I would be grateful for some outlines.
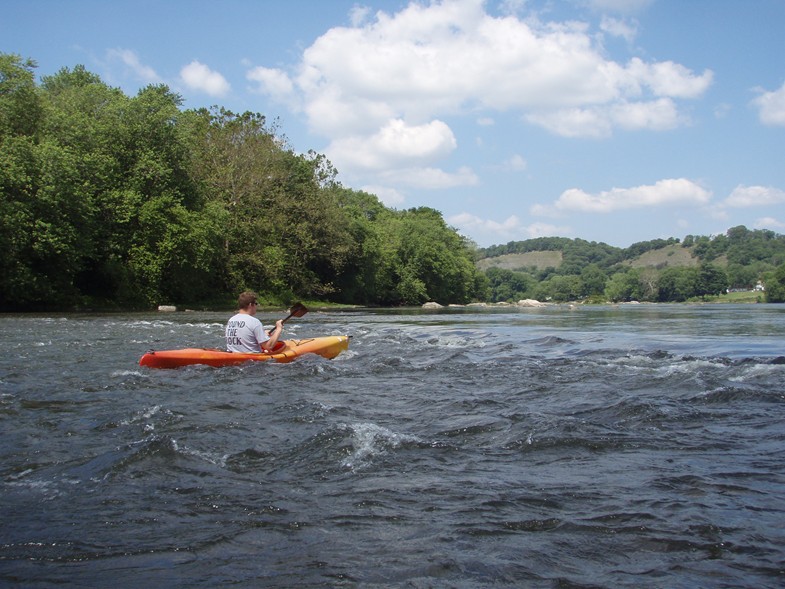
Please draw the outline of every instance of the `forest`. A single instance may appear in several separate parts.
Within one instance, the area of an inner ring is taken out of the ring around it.
[[[131,98],[79,65],[35,82],[35,62],[13,54],[0,54],[0,249],[0,310],[65,309],[149,309],[161,304],[194,305],[227,305],[241,290],[255,289],[265,303],[278,304],[303,299],[367,305],[408,305],[426,302],[465,303],[482,298],[487,283],[474,264],[475,247],[446,224],[440,213],[427,207],[399,211],[385,207],[374,195],[342,187],[332,164],[321,153],[296,153],[276,124],[257,113],[233,113],[219,107],[183,111],[181,98],[164,85],[150,85]]]
[[[150,309],[162,304],[199,308],[228,308],[241,290],[255,289],[264,303],[278,305],[304,300],[371,306],[419,305],[432,300],[443,305],[535,299],[546,301],[682,301],[764,283],[767,302],[785,302],[785,237],[769,231],[733,227],[726,234],[640,242],[624,249],[585,240],[554,237],[527,240],[481,249],[447,225],[439,211],[425,207],[397,210],[383,205],[375,195],[341,186],[337,171],[322,153],[294,151],[277,123],[256,112],[233,113],[217,105],[208,109],[182,109],[182,98],[164,85],[148,85],[131,98],[79,65],[36,80],[34,61],[14,54],[0,54],[0,311]],[[558,265],[499,267],[492,262],[510,255],[544,251],[558,252]],[[688,251],[689,264],[635,264],[643,255],[676,248]]]
[[[681,241],[675,238],[650,240],[633,244],[627,248],[618,248],[602,243],[566,238],[540,238],[515,242],[478,250],[478,259],[484,261],[489,282],[489,299],[493,301],[508,301],[528,298],[561,302],[567,301],[622,302],[632,301],[675,302],[704,299],[730,291],[748,291],[761,288],[760,300],[768,302],[785,302],[785,237],[770,230],[750,230],[743,226],[736,226],[720,236],[687,236]],[[501,267],[500,262],[507,266],[516,254],[559,252],[561,259],[560,264],[543,267],[522,264],[517,267]],[[649,255],[648,261],[643,263],[644,255]]]

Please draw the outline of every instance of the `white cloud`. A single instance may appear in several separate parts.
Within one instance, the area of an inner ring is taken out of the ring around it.
[[[391,207],[395,207],[404,203],[405,201],[405,196],[400,191],[386,186],[376,185],[368,185],[361,187],[361,190],[370,194],[376,195],[384,205]]]
[[[515,231],[521,226],[519,218],[513,214],[502,222],[484,219],[472,214],[464,212],[450,217],[446,219],[449,224],[461,228],[491,232],[498,232],[506,234]]]
[[[479,183],[479,179],[469,167],[461,167],[454,173],[450,173],[438,168],[428,167],[389,170],[380,175],[380,179],[395,184],[433,190],[475,185]]]
[[[355,4],[350,11],[349,15],[352,26],[356,27],[360,26],[365,23],[371,11],[371,9],[365,6],[362,6]]]
[[[770,217],[765,217],[757,220],[753,226],[757,229],[765,229],[780,230],[785,228],[785,223],[781,222],[774,218]]]
[[[662,98],[657,100],[645,102],[620,102],[608,107],[575,108],[545,112],[533,113],[525,117],[528,121],[539,125],[558,135],[566,137],[591,137],[600,138],[610,136],[616,127],[631,131],[647,129],[652,130],[666,130],[675,128],[686,121],[670,98]]]
[[[655,101],[646,102],[622,103],[613,107],[610,112],[612,123],[628,130],[648,129],[657,130],[665,130],[675,128],[684,121],[673,101],[669,98],[662,98]]]
[[[603,16],[600,26],[600,29],[613,36],[622,38],[629,43],[633,41],[637,35],[637,23],[624,21],[613,17]]]
[[[131,50],[118,48],[107,50],[107,56],[110,61],[120,61],[127,67],[135,78],[145,84],[153,84],[162,83],[162,80],[153,68],[143,65],[135,52]]]
[[[551,208],[536,204],[531,210],[533,214],[545,215],[551,212],[577,212],[608,213],[620,210],[639,208],[678,205],[704,205],[708,203],[712,194],[691,180],[683,179],[663,179],[652,185],[645,185],[629,188],[615,188],[595,194],[589,194],[582,190],[573,188],[563,192]]]
[[[696,98],[702,95],[713,81],[713,73],[709,70],[705,71],[701,76],[696,76],[686,67],[670,61],[651,63],[646,63],[638,58],[633,58],[628,64],[624,73],[628,78],[626,82],[637,90],[638,85],[646,86],[657,96],[665,96],[673,98]]]
[[[612,123],[609,111],[597,108],[574,108],[557,110],[537,112],[524,116],[527,121],[545,128],[555,134],[565,137],[606,137],[612,134]]]
[[[768,125],[785,125],[785,82],[781,87],[775,91],[767,92],[760,89],[761,95],[752,101],[753,105],[758,108],[759,118],[762,123]]]
[[[537,222],[526,227],[526,232],[529,238],[559,236],[570,235],[572,232],[571,228],[567,226],[559,226]]]
[[[287,102],[292,98],[294,91],[294,86],[288,75],[283,71],[279,69],[267,68],[259,66],[252,69],[247,72],[246,77],[248,80],[258,83],[257,91],[270,96],[274,99],[280,102]]]
[[[499,5],[500,11],[505,14],[512,15],[516,14],[523,10],[526,5],[528,0],[502,0]]]
[[[606,11],[622,13],[634,13],[642,11],[654,2],[654,0],[586,0],[586,3],[595,10],[601,12],[606,12]]]
[[[260,91],[286,103],[294,111],[303,112],[311,131],[327,139],[324,152],[347,180],[357,184],[435,189],[478,184],[477,175],[469,168],[447,171],[442,164],[457,148],[457,140],[448,122],[451,118],[471,117],[478,125],[487,126],[504,113],[516,113],[521,120],[565,137],[607,137],[620,128],[628,131],[672,129],[688,121],[678,102],[701,96],[712,82],[712,71],[697,73],[673,61],[645,61],[636,57],[626,63],[610,60],[601,44],[602,33],[582,22],[548,22],[515,14],[533,10],[522,0],[511,0],[503,6],[504,17],[488,13],[485,0],[454,0],[427,2],[410,2],[397,12],[372,12],[357,5],[348,14],[349,25],[328,30],[304,50],[300,62],[288,70],[259,67],[249,69],[247,76]],[[633,20],[604,19],[605,33],[632,39],[636,32]],[[606,4],[600,8],[622,13],[623,18],[648,4],[644,1]],[[520,155],[506,163],[512,169],[526,169],[526,161]]]
[[[373,133],[391,119],[399,118],[413,124],[450,115],[460,115],[478,107],[488,111],[518,110],[526,120],[567,136],[605,136],[629,119],[619,114],[634,109],[652,114],[638,118],[632,128],[661,130],[678,124],[685,119],[676,115],[675,99],[697,98],[713,81],[710,70],[697,75],[683,65],[669,61],[648,63],[636,58],[624,65],[607,59],[586,24],[572,22],[536,24],[513,16],[495,17],[485,12],[483,0],[462,0],[424,4],[413,2],[397,13],[378,12],[362,26],[335,27],[318,38],[306,51],[291,81],[303,96],[310,125],[317,132],[331,138],[360,133]]]
[[[450,128],[444,122],[436,120],[425,124],[412,126],[399,119],[394,119],[389,121],[373,135],[356,135],[335,140],[327,149],[327,153],[331,160],[340,161],[349,168],[361,168],[375,170],[406,167],[432,161],[449,155],[458,145]]]
[[[515,154],[503,163],[503,167],[506,169],[516,171],[522,171],[526,169],[528,164],[526,160],[520,154]]]
[[[183,67],[180,72],[180,77],[182,81],[188,88],[206,93],[211,96],[219,97],[225,96],[230,90],[230,86],[227,80],[218,72],[213,71],[207,66],[195,60]]]
[[[487,236],[488,240],[495,243],[499,243],[505,240],[520,238],[531,238],[570,234],[572,231],[570,227],[553,225],[539,222],[524,226],[516,215],[512,215],[500,222],[489,219],[485,219],[469,213],[464,212],[450,217],[446,219],[447,223],[456,228],[461,232],[477,235]]]
[[[723,203],[725,206],[737,208],[741,208],[772,205],[785,203],[785,191],[773,187],[757,186],[748,186],[738,185]]]

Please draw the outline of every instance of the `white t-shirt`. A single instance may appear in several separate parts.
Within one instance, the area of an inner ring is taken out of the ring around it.
[[[252,353],[258,353],[262,351],[260,344],[268,339],[261,322],[253,316],[242,313],[238,313],[231,318],[227,323],[225,333],[227,350],[231,352]]]

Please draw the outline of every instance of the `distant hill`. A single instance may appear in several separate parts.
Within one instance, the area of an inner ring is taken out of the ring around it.
[[[694,254],[693,247],[685,247],[680,244],[672,244],[664,247],[647,251],[633,258],[626,260],[623,263],[634,268],[652,267],[656,268],[677,267],[691,267],[699,265],[700,261]],[[727,265],[727,260],[725,260],[723,265]]]
[[[519,271],[534,268],[538,270],[543,270],[550,267],[557,268],[561,266],[564,254],[560,251],[531,251],[531,252],[504,254],[498,256],[485,258],[478,260],[476,265],[481,270],[487,270],[488,268],[495,267],[515,271]]]
[[[516,271],[541,270],[554,267],[560,274],[579,274],[588,265],[594,264],[606,271],[628,267],[638,268],[649,267],[661,269],[669,267],[692,267],[709,262],[722,267],[733,265],[745,266],[758,265],[771,269],[785,262],[785,236],[768,230],[748,230],[744,225],[729,229],[725,234],[714,236],[686,236],[682,241],[676,238],[660,239],[635,243],[627,248],[618,248],[605,243],[559,237],[537,238],[479,249],[477,253],[477,266],[481,269],[497,268]]]
[[[679,300],[729,290],[747,290],[763,288],[778,267],[785,265],[785,236],[766,230],[751,230],[739,225],[718,236],[687,236],[682,240],[674,238],[654,240],[636,243],[626,248],[618,248],[601,242],[555,237],[518,241],[477,250],[476,264],[488,280],[490,301],[513,301],[525,298],[554,301],[595,299],[664,301]]]

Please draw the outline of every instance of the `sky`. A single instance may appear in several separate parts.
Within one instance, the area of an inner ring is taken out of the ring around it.
[[[448,224],[481,247],[545,236],[577,238],[625,247],[640,241],[690,235],[719,235],[736,226],[785,232],[785,0],[167,0],[0,0],[0,51],[35,60],[37,79],[80,65],[131,96],[150,84],[165,84],[183,98],[183,108],[221,106],[236,113],[253,111],[276,123],[296,153],[315,151],[329,157],[345,187],[374,193],[386,206],[399,209],[426,206],[440,211]]]

